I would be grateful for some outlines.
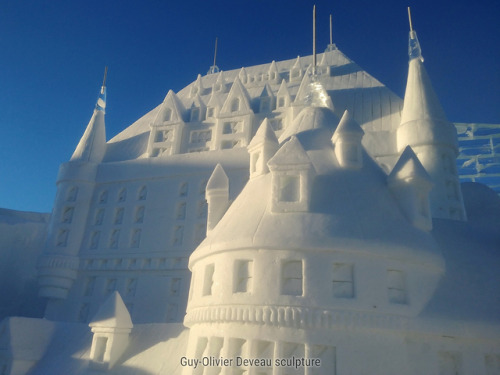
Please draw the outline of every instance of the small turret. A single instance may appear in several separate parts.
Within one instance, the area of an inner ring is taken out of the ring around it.
[[[363,162],[362,159],[362,147],[361,142],[364,132],[357,122],[353,120],[347,109],[343,115],[332,137],[332,142],[335,146],[335,154],[341,167],[357,169],[361,168]]]
[[[432,219],[430,214],[429,193],[432,187],[432,181],[410,146],[407,146],[401,155],[397,163],[388,177],[388,185],[396,199],[403,213],[412,224],[416,227],[423,230],[428,231],[432,229]]]
[[[271,127],[267,118],[265,118],[253,138],[248,147],[248,151],[250,155],[250,178],[266,174],[269,170],[267,163],[274,155],[279,148],[279,144],[275,134]]]
[[[107,370],[112,368],[121,357],[128,345],[130,333],[133,327],[132,321],[129,313],[119,293],[115,290],[105,301],[101,306],[92,320],[89,324],[93,333],[94,333],[92,343],[90,355],[90,368],[96,370]]]
[[[466,220],[465,212],[455,162],[458,151],[458,144],[456,130],[453,124],[448,121],[432,86],[423,63],[421,48],[416,33],[413,29],[410,17],[409,51],[409,69],[403,109],[401,117],[401,123],[397,131],[397,146],[399,153],[410,145],[434,183],[430,197],[432,217],[459,220]]]
[[[209,233],[218,223],[226,211],[229,205],[229,180],[224,170],[220,164],[217,164],[210,178],[207,183],[206,190],[206,197],[208,205],[207,226],[207,233]]]

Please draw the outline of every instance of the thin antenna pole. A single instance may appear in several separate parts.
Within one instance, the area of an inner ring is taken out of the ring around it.
[[[316,66],[316,7],[314,4],[313,9],[313,67],[315,70]]]
[[[214,59],[213,67],[214,66],[215,68],[216,64],[217,51],[218,37],[216,37],[215,44]]]
[[[102,86],[105,87],[106,87],[107,72],[108,68],[109,67],[105,66],[105,70],[104,75],[103,82]]]
[[[330,13],[330,45],[333,44],[332,29],[332,16]]]
[[[408,13],[409,21],[410,31],[413,32],[413,28],[412,24],[411,13],[410,7],[408,7]]]

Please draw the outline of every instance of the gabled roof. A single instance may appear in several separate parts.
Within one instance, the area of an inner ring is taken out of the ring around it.
[[[242,83],[246,83],[248,79],[248,75],[246,70],[245,67],[242,67],[239,72],[238,75],[239,78]]]
[[[311,165],[311,161],[308,156],[304,149],[296,137],[292,136],[292,138],[284,144],[268,162],[268,166],[272,169],[275,169],[272,167],[287,166],[294,166],[303,167],[309,165]]]
[[[231,113],[231,103],[234,98],[240,98],[240,104],[238,112],[242,112],[244,113],[248,112],[252,112],[250,104],[250,96],[238,77],[236,77],[232,85],[229,93],[224,104],[221,109],[221,113]]]
[[[182,103],[177,96],[172,90],[169,90],[161,106],[161,108],[156,117],[154,121],[155,124],[159,124],[163,123],[163,120],[165,113],[166,108],[171,110],[171,114],[169,122],[175,123],[184,121],[183,116],[185,109]]]
[[[415,179],[423,181],[430,185],[432,184],[430,177],[414,152],[410,146],[407,146],[402,153],[393,169],[388,177],[388,181],[402,180]]]
[[[89,324],[90,327],[113,328],[126,328],[131,329],[133,326],[129,312],[124,303],[118,291],[114,291],[103,303]]]
[[[276,96],[278,97],[280,96],[284,96],[288,98],[288,102],[289,100],[290,102],[291,98],[289,91],[287,87],[286,81],[284,78],[281,82],[280,87],[278,91]]]

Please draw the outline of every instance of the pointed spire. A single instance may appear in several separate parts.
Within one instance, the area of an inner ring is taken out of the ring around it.
[[[202,83],[202,79],[200,74],[198,74],[196,81],[192,84],[190,92],[190,96],[193,97],[194,97],[197,95],[203,95],[204,88]]]
[[[335,43],[333,43],[333,36],[332,19],[332,14],[330,14],[329,21],[330,21],[329,26],[330,24],[330,43],[325,50],[325,52],[327,52],[337,50],[337,47]]]
[[[107,66],[105,70],[103,82],[96,104],[93,114],[82,137],[79,142],[70,160],[71,161],[93,162],[97,163],[101,162],[104,156],[106,148],[105,118],[106,98],[106,86]]]
[[[417,58],[421,60],[423,63],[424,59],[423,57],[422,57],[420,44],[417,36],[416,31],[413,30],[413,25],[412,23],[410,7],[408,7],[408,13],[410,29],[409,36],[409,42],[408,49],[409,57],[410,61]]]
[[[219,69],[217,65],[216,64],[217,51],[218,43],[218,38],[216,37],[215,41],[214,56],[214,60],[213,64],[209,69],[207,73],[207,74],[211,74],[218,73],[219,71]]]

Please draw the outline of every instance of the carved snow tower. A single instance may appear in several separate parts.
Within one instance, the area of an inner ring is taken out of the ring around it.
[[[318,106],[314,102],[304,107],[278,142],[265,119],[248,147],[250,155],[250,179],[242,191],[191,256],[189,263],[192,279],[184,324],[190,328],[186,357],[199,359],[211,357],[233,359],[231,363],[211,363],[183,369],[183,374],[257,374],[261,375],[366,373],[375,368],[383,368],[384,348],[373,341],[373,330],[388,332],[383,338],[396,348],[403,336],[395,329],[402,319],[417,315],[431,297],[443,272],[444,261],[426,226],[406,215],[405,208],[394,199],[388,177],[366,152],[360,141],[364,132],[346,111],[340,122],[328,106]],[[235,361],[238,357],[262,360],[261,366]],[[376,354],[369,362],[364,358],[363,349]],[[409,177],[396,170],[391,180]],[[217,166],[212,178],[223,176],[221,167]],[[418,170],[424,170],[416,157],[412,161]],[[408,155],[400,164],[408,164]],[[289,362],[293,356],[300,362]],[[337,362],[337,357],[350,359]],[[348,327],[358,327],[354,332]],[[359,356],[353,355],[353,347]]]
[[[456,158],[458,154],[458,143],[456,129],[454,125],[448,121],[430,81],[423,63],[420,46],[416,32],[412,29],[410,17],[409,51],[409,69],[403,109],[401,117],[401,123],[397,131],[397,148],[400,153],[409,145],[416,154],[433,182],[433,187],[430,193],[430,201],[432,217],[465,221],[466,215],[456,165]]]
[[[106,149],[105,118],[106,94],[106,73],[97,103],[90,121],[69,162],[62,164],[60,168],[57,180],[57,193],[44,252],[38,263],[38,279],[40,287],[39,292],[40,296],[49,298],[46,316],[50,318],[57,318],[55,314],[59,300],[66,299],[68,292],[77,276],[79,262],[78,253],[82,242],[91,199],[94,189],[98,164],[102,162]]]

